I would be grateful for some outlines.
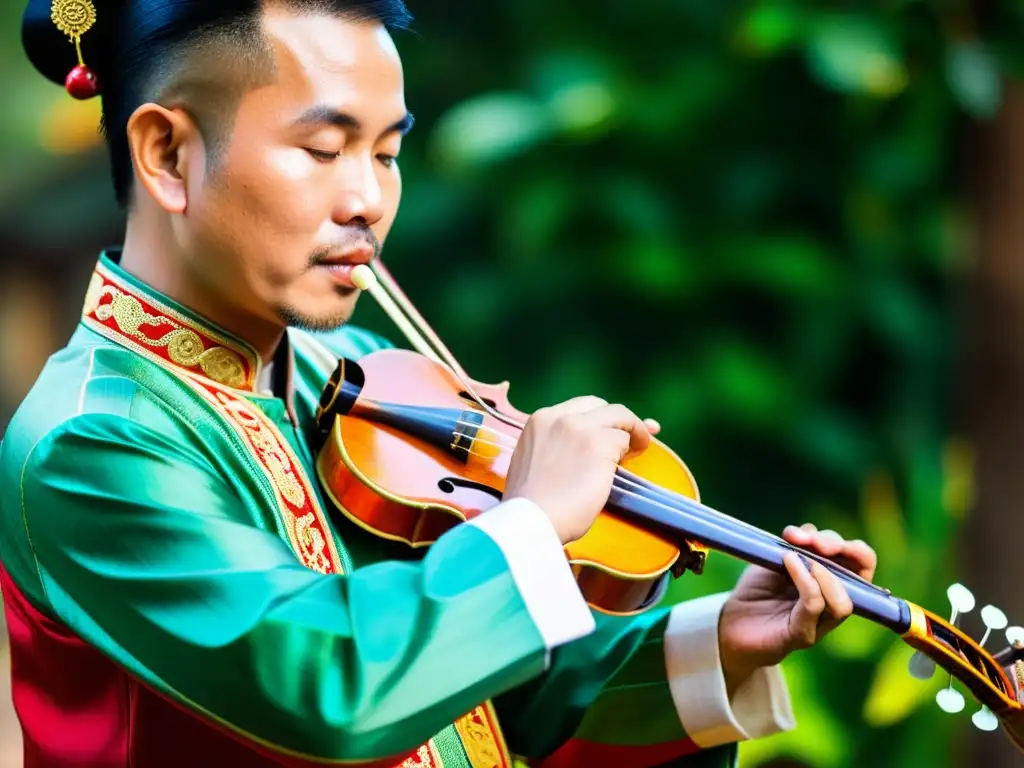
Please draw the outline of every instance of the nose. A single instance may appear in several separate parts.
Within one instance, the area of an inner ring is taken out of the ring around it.
[[[339,170],[340,188],[336,198],[333,213],[333,220],[340,225],[349,225],[355,223],[361,223],[371,226],[381,219],[384,213],[382,188],[377,176],[372,157],[361,154],[342,158]]]

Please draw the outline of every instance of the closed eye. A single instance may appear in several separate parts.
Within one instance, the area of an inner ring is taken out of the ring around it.
[[[306,148],[306,150],[313,158],[319,162],[330,162],[337,159],[340,155],[340,152],[328,152],[311,148]]]

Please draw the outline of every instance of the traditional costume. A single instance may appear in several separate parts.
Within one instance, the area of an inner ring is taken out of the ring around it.
[[[10,634],[14,703],[23,728],[26,768],[90,768],[355,764],[379,767],[512,768],[514,761],[551,768],[584,766],[733,765],[738,742],[792,727],[792,713],[779,669],[761,669],[728,700],[718,656],[718,617],[724,595],[649,610],[635,617],[613,617],[591,611],[580,594],[560,543],[543,511],[525,500],[511,500],[445,534],[424,554],[367,533],[332,508],[315,480],[316,403],[340,356],[354,359],[387,346],[386,340],[352,326],[322,337],[290,329],[273,361],[265,366],[251,346],[121,270],[116,250],[101,255],[87,292],[80,324],[67,346],[52,357],[9,427],[0,450],[0,580]],[[50,1],[30,3],[30,17]]]

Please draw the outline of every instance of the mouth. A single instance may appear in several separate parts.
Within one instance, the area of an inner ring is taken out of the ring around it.
[[[352,282],[351,275],[352,271],[356,266],[368,264],[372,261],[375,254],[373,246],[368,243],[360,243],[332,253],[318,262],[316,268],[325,270],[341,287],[354,289],[356,285]]]

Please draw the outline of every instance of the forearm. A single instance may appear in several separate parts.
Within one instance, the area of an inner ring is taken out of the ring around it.
[[[725,594],[654,610],[631,619],[600,616],[595,633],[554,652],[554,667],[540,678],[501,698],[498,703],[512,749],[533,757],[546,757],[543,768],[578,768],[604,755],[614,754],[621,768],[644,768],[715,749],[714,765],[731,765],[731,744],[794,727],[784,680],[779,669],[760,670],[729,697],[718,653],[718,618]]]
[[[481,702],[543,672],[550,644],[566,639],[580,627],[535,617],[511,574],[499,546],[481,531],[469,527],[441,540],[422,564],[385,563],[359,570],[348,577],[324,577],[282,564],[269,577],[234,567],[219,577],[165,579],[150,569],[145,587],[111,584],[109,579],[63,567],[51,556],[43,573],[51,603],[61,620],[112,655],[147,684],[231,728],[286,749],[333,759],[374,758],[418,745]],[[131,589],[132,616],[112,605],[111,597]]]

